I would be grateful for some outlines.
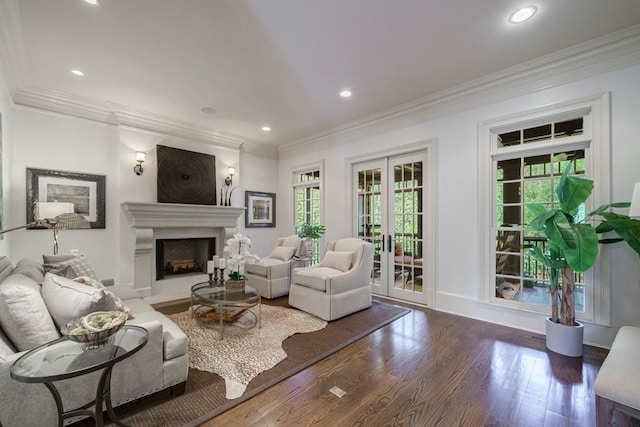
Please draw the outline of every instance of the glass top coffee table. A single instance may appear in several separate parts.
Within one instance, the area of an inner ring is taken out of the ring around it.
[[[118,425],[123,426],[113,410],[111,399],[111,374],[113,366],[120,361],[133,355],[147,343],[148,333],[146,329],[136,326],[125,325],[102,345],[96,348],[87,349],[83,343],[71,341],[63,337],[44,344],[29,351],[16,360],[10,368],[10,376],[15,380],[26,383],[43,383],[50,391],[56,404],[58,412],[58,425],[63,427],[64,419],[80,415],[88,415],[94,418],[97,426],[103,426],[103,402],[105,403],[110,420]],[[62,400],[54,382],[91,373],[104,368],[98,383],[94,400],[79,408],[64,412]],[[93,405],[95,410],[89,410]]]
[[[191,289],[191,308],[194,319],[201,325],[219,330],[221,341],[224,337],[224,332],[235,329],[246,330],[256,326],[261,327],[261,294],[257,289],[245,284],[244,289],[238,290],[231,290],[226,288],[224,282],[210,281],[196,284]],[[249,310],[255,306],[258,310]]]

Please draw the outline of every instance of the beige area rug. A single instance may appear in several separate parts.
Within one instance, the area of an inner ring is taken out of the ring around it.
[[[281,343],[288,337],[297,333],[306,333],[321,330],[327,326],[327,322],[301,311],[288,308],[266,305],[262,304],[261,309],[261,328],[255,327],[249,330],[225,330],[224,339],[220,340],[220,331],[199,325],[192,316],[190,310],[168,316],[188,335],[190,367],[215,373],[221,376],[225,382],[227,399],[234,399],[242,396],[251,380],[262,372],[272,368],[287,357]],[[251,309],[256,313],[258,308]]]

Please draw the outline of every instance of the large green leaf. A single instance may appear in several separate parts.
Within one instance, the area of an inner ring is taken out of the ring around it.
[[[590,269],[595,262],[598,254],[598,239],[594,228],[586,224],[571,224],[574,238],[574,247],[564,249],[566,261],[570,268],[577,272],[584,272]]]
[[[547,220],[555,215],[555,210],[547,211],[545,207],[538,203],[535,203],[526,205],[526,209],[533,214],[537,216],[529,223],[529,226],[534,229],[540,231],[544,229],[545,223]]]
[[[532,257],[536,260],[544,265],[553,269],[560,269],[564,268],[568,266],[566,262],[562,259],[564,258],[554,259],[548,254],[543,253],[539,247],[534,246],[529,248],[529,252]]]
[[[569,221],[564,213],[559,211],[553,211],[554,215],[546,220],[544,228],[545,233],[550,242],[562,250],[573,249],[576,247],[575,239],[576,237],[572,226],[573,224]]]
[[[565,169],[561,178],[556,188],[556,192],[561,209],[572,216],[577,212],[580,205],[584,203],[591,194],[594,184],[592,180],[568,175],[571,169],[571,163],[569,163]]]
[[[601,215],[607,220],[600,224],[601,225],[606,224],[609,229],[614,231],[623,239],[624,239],[633,250],[640,255],[640,221],[626,216],[613,213],[605,213]]]

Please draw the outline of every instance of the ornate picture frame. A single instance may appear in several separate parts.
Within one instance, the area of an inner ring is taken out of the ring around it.
[[[276,226],[276,194],[272,193],[249,191],[245,191],[245,205],[246,209],[245,216],[245,228],[274,227]]]
[[[27,204],[26,209],[27,224],[33,222],[37,219],[35,214],[37,202],[65,202],[74,204],[74,212],[84,216],[89,222],[91,228],[102,229],[106,228],[106,211],[105,202],[106,176],[74,172],[27,168],[26,173]]]

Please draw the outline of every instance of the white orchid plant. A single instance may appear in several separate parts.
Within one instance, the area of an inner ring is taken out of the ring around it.
[[[257,262],[259,257],[249,252],[251,245],[251,240],[248,236],[244,236],[240,233],[235,233],[233,237],[227,240],[226,245],[223,249],[224,254],[227,259],[227,266],[229,270],[229,278],[232,280],[240,280],[244,279],[245,266],[246,262]]]

